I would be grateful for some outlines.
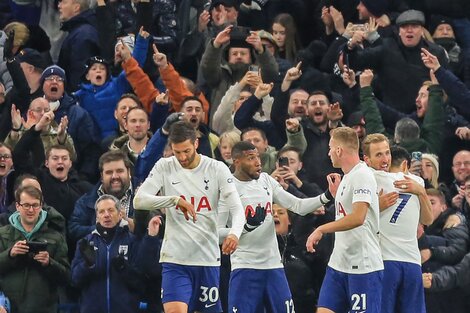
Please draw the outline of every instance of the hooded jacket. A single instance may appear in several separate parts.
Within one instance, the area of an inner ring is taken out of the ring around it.
[[[9,256],[11,248],[17,241],[26,239],[25,233],[21,231],[22,227],[18,219],[19,213],[15,212],[9,217],[10,225],[0,227],[0,288],[11,301],[13,312],[24,313],[36,312],[41,313],[53,313],[57,312],[58,292],[58,287],[67,283],[70,278],[70,267],[67,257],[67,247],[64,236],[57,230],[64,229],[65,219],[56,211],[50,208],[43,210],[39,222],[33,231],[27,235],[30,241],[47,241],[47,248],[50,258],[49,266],[43,266],[27,254],[17,256],[13,258]]]

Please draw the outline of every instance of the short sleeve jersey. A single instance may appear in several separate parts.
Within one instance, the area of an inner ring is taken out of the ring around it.
[[[361,226],[345,231],[336,232],[334,248],[329,262],[329,266],[338,271],[353,274],[362,274],[377,271],[383,269],[383,263],[379,243],[379,210],[376,181],[371,170],[365,163],[360,162],[347,173],[343,178],[340,184],[335,198],[336,220],[339,220],[352,213],[353,204],[357,202],[364,202],[369,204],[369,206],[365,220]]]

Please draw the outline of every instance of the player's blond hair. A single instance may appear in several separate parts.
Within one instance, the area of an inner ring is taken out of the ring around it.
[[[385,141],[385,142],[389,143],[389,139],[384,135],[380,133],[373,133],[375,134],[370,134],[366,136],[362,142],[362,150],[364,154],[365,155],[369,157],[370,157],[370,145],[374,143],[380,143]]]
[[[359,141],[358,137],[356,133],[352,128],[346,127],[340,127],[333,129],[330,133],[331,138],[334,140],[344,148],[357,152],[359,149]]]

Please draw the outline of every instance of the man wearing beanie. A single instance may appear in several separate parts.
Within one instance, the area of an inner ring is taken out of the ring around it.
[[[97,175],[97,161],[99,157],[99,148],[96,127],[91,117],[87,111],[77,104],[76,100],[70,96],[65,92],[66,78],[66,73],[62,68],[56,65],[53,65],[46,68],[41,75],[40,80],[44,94],[44,98],[49,102],[50,108],[54,111],[55,121],[59,124],[62,118],[66,116],[68,119],[68,134],[72,137],[77,155],[76,167],[81,177],[93,182]]]

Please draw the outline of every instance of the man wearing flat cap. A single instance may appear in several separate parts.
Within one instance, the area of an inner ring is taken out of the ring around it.
[[[398,36],[383,38],[376,46],[363,49],[360,48],[361,39],[354,36],[347,44],[347,51],[349,55],[350,67],[355,70],[373,69],[377,74],[378,79],[377,83],[381,95],[380,100],[386,104],[404,113],[411,113],[416,109],[415,102],[415,97],[423,82],[429,79],[429,71],[423,63],[421,59],[421,53],[423,48],[437,56],[441,64],[447,68],[448,60],[443,48],[433,43],[426,41],[423,37],[423,26],[425,22],[424,14],[420,11],[414,10],[408,10],[399,15],[395,22],[398,29]]]

